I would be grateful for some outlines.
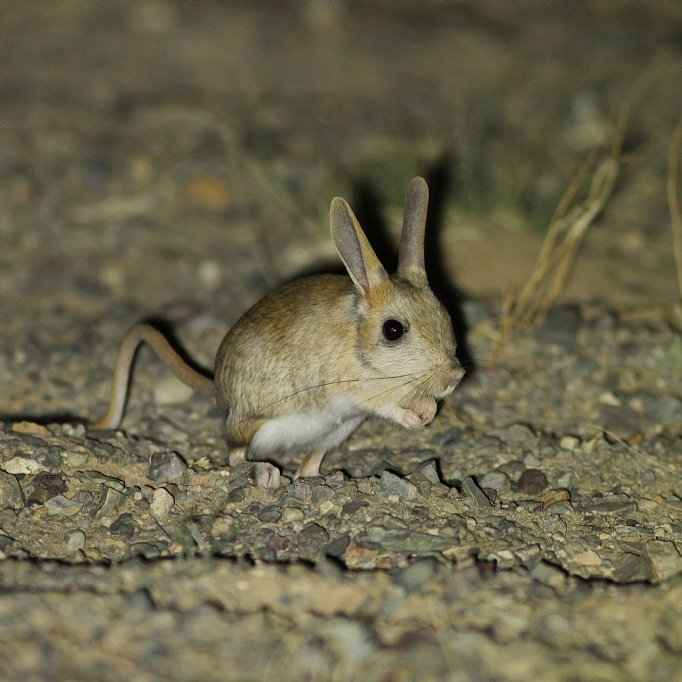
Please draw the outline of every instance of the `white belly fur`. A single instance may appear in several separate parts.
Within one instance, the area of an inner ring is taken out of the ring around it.
[[[356,409],[357,401],[343,397],[336,397],[319,409],[303,412],[293,412],[269,420],[255,434],[250,447],[250,451],[261,454],[278,451],[290,451],[295,450],[306,452],[319,449],[327,450],[343,442],[360,424],[366,416]]]

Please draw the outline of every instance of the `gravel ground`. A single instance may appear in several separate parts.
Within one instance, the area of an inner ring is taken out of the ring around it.
[[[3,679],[291,680],[682,680],[682,331],[663,188],[667,142],[682,105],[681,11],[675,3],[614,2],[573,5],[485,3],[385,8],[317,2],[300,5],[74,3],[3,5],[2,154],[0,194],[0,674]],[[442,272],[459,287],[458,304],[475,370],[427,428],[412,433],[385,422],[369,421],[323,463],[321,477],[295,481],[296,455],[276,460],[283,473],[280,489],[257,488],[258,462],[229,468],[218,412],[209,397],[191,393],[168,375],[147,349],[141,351],[123,430],[91,433],[86,424],[105,410],[115,348],[129,325],[147,316],[165,320],[190,356],[207,368],[224,333],[246,308],[273,285],[302,271],[336,266],[324,218],[332,195],[344,194],[356,208],[373,241],[390,254],[406,181],[418,172],[428,176]],[[540,328],[512,338],[494,364],[489,360],[504,292],[526,277],[553,207],[589,147],[607,141],[620,104],[643,73],[649,80],[629,132],[620,184],[581,257],[571,288]]]
[[[566,308],[551,316],[538,336],[510,344],[503,365],[479,373],[423,432],[403,432],[388,424],[370,422],[340,450],[328,456],[319,478],[291,481],[295,461],[279,461],[286,473],[279,490],[256,488],[253,464],[226,468],[217,414],[209,399],[178,394],[156,366],[155,378],[140,378],[142,398],[133,401],[126,432],[88,433],[83,425],[12,423],[1,433],[0,510],[2,671],[5,678],[192,679],[678,679],[682,672],[682,517],[680,444],[682,428],[682,344],[672,325],[650,320],[624,323],[607,310]],[[472,328],[472,340],[484,343],[492,319],[478,303],[466,308],[480,319]],[[83,355],[68,349],[53,356],[66,371],[83,367]]]

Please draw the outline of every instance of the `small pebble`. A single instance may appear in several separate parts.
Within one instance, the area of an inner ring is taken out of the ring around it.
[[[522,461],[514,459],[515,460],[511,460],[500,466],[499,470],[505,473],[509,477],[512,482],[517,482],[520,477],[526,469],[525,465]]]
[[[21,509],[24,505],[24,497],[21,486],[15,476],[0,469],[0,509],[10,508],[16,510]]]
[[[337,471],[330,476],[326,477],[325,481],[327,485],[333,488],[338,488],[346,485],[348,481],[348,477],[341,471]]]
[[[540,465],[540,461],[536,455],[536,454],[530,451],[525,451],[523,454],[523,462],[526,468],[530,469],[533,468],[538,468]]]
[[[525,424],[516,423],[509,426],[500,432],[500,437],[503,441],[513,443],[530,443],[535,441],[536,437],[532,430]]]
[[[150,509],[153,515],[158,518],[166,517],[168,515],[175,503],[173,496],[164,488],[159,488],[154,491],[150,505]]]
[[[578,481],[578,473],[573,469],[570,469],[558,472],[553,478],[552,483],[552,487],[559,488],[569,489],[574,487]]]
[[[511,489],[511,482],[508,476],[502,471],[492,471],[485,474],[478,479],[478,483],[481,488],[487,488],[495,490],[499,496],[510,491]]]
[[[73,451],[67,451],[62,453],[62,460],[65,466],[72,467],[78,467],[83,466],[87,462],[89,458],[89,454],[87,452]]]
[[[86,540],[86,536],[84,532],[80,529],[77,529],[66,532],[66,546],[69,551],[73,552],[84,549]]]
[[[311,503],[316,506],[320,505],[323,502],[332,499],[334,494],[331,488],[325,485],[318,485],[313,487],[311,495]]]
[[[410,482],[417,487],[420,494],[425,497],[428,497],[431,492],[433,485],[418,469],[409,476]]]
[[[79,423],[74,424],[68,423],[60,424],[55,428],[61,428],[62,433],[68,436],[72,436],[76,438],[81,439],[85,436],[86,432],[86,428],[85,424]],[[52,427],[53,429],[56,427]]]
[[[82,503],[76,502],[61,495],[58,495],[46,501],[45,506],[50,514],[66,516],[73,516],[83,507]]]
[[[610,560],[614,563],[610,578],[619,583],[627,583],[647,581],[648,582],[658,582],[658,580],[654,575],[652,568],[645,558],[638,554],[630,552],[624,552],[615,556]]]
[[[127,512],[122,514],[108,527],[111,534],[125,539],[131,539],[137,530],[138,525],[131,513]]]
[[[565,489],[551,489],[540,495],[536,500],[546,506],[556,505],[563,502],[567,502],[571,500],[571,495],[569,490]]]
[[[120,492],[124,492],[126,487],[124,481],[118,478],[104,474],[98,471],[88,471],[84,472],[77,472],[73,475],[79,480],[84,480],[93,483],[101,484]]]
[[[52,497],[67,492],[68,488],[64,480],[58,475],[46,473],[40,473],[33,478],[32,483],[36,491],[44,491]]]
[[[418,466],[416,471],[420,472],[428,481],[434,485],[441,482],[437,464],[434,460],[430,460],[423,463]]]
[[[524,566],[528,567],[536,565],[540,560],[542,556],[542,549],[539,544],[533,544],[515,549],[513,553],[517,560]]]
[[[507,549],[502,549],[490,554],[488,558],[494,560],[497,570],[508,570],[512,568],[517,564],[517,560],[511,550]]]
[[[542,471],[535,469],[526,469],[517,482],[517,491],[533,496],[538,495],[542,492],[549,486],[549,482],[546,476]]]
[[[14,474],[36,474],[44,468],[39,462],[34,459],[17,456],[3,462],[3,468],[7,473]]]
[[[324,500],[319,506],[319,512],[321,516],[324,516],[330,514],[337,516],[341,512],[341,507],[332,500]]]
[[[576,450],[580,446],[581,442],[577,437],[572,436],[563,436],[560,441],[560,447],[565,450],[572,451]]]
[[[394,579],[409,592],[419,589],[432,578],[438,567],[438,563],[435,559],[429,558],[425,558],[413,562],[406,568],[398,572]]]
[[[338,558],[342,557],[346,550],[350,544],[350,538],[347,534],[343,534],[332,539],[325,549],[325,553],[329,556]]]
[[[115,489],[104,484],[100,484],[100,500],[95,513],[94,517],[98,519],[108,516],[116,509],[124,503],[127,498],[125,494]]]
[[[290,524],[296,521],[300,521],[305,517],[304,512],[300,509],[296,507],[287,506],[282,509],[281,521],[285,524]]]
[[[264,523],[277,523],[282,517],[282,511],[276,506],[271,505],[260,510],[257,514],[258,520]]]
[[[329,544],[330,537],[327,531],[321,526],[315,523],[308,523],[298,535],[296,539],[296,545],[302,556],[306,558],[313,558],[322,553],[323,549]]]
[[[540,561],[534,565],[530,571],[530,577],[536,581],[556,589],[563,587],[566,582],[566,575],[565,571],[558,567],[545,561]]]
[[[586,549],[572,556],[572,560],[578,565],[590,567],[597,567],[601,565],[602,561],[601,557],[593,550],[589,549]]]
[[[53,434],[43,425],[28,421],[21,421],[13,423],[12,430],[17,433],[32,434],[48,437]]]
[[[179,455],[174,452],[160,452],[152,455],[150,459],[150,465],[147,474],[148,478],[153,481],[163,482],[174,481],[180,478],[188,468],[186,463]]]
[[[670,541],[656,540],[650,540],[645,545],[645,554],[652,571],[655,582],[661,582],[682,573],[682,556],[675,543]]]
[[[473,500],[476,505],[480,507],[490,507],[492,504],[486,495],[480,488],[472,477],[466,477],[462,483],[462,488],[464,493]]]
[[[406,480],[401,478],[390,472],[384,471],[379,481],[379,485],[383,493],[390,495],[396,495],[400,498],[410,500],[416,499],[418,495],[418,491],[415,485]]]

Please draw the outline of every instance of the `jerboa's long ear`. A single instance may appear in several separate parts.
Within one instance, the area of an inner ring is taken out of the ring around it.
[[[398,275],[417,285],[427,285],[427,279],[424,260],[424,239],[429,193],[426,181],[420,177],[415,177],[410,182],[407,189],[404,206],[404,212],[402,232],[399,250]]]
[[[330,215],[331,233],[335,247],[356,287],[362,295],[366,295],[377,288],[388,280],[388,275],[369,243],[357,219],[347,202],[339,197],[335,197],[331,203]]]

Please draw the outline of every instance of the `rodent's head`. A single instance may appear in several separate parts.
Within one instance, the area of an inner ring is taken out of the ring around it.
[[[357,290],[358,356],[363,365],[376,371],[378,377],[404,377],[414,393],[441,398],[452,392],[465,373],[455,355],[456,345],[450,317],[429,288],[424,265],[424,235],[428,197],[428,188],[423,178],[413,178],[407,189],[397,274],[390,278],[376,256],[349,205],[341,198],[334,198],[331,207],[331,227],[333,241]]]
[[[412,378],[416,380],[411,387],[415,393],[441,398],[452,392],[461,379],[464,373],[456,356],[456,343],[450,319],[445,309],[427,286],[418,286],[407,280],[396,277],[386,280],[385,286],[365,299],[360,299],[358,309],[359,346],[358,351],[363,363],[375,370],[378,376],[404,376],[406,380]]]

